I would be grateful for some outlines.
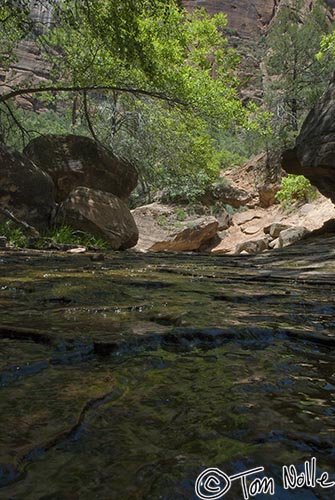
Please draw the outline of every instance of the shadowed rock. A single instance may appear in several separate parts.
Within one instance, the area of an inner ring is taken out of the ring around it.
[[[335,77],[328,89],[307,116],[297,139],[295,148],[289,150],[284,153],[282,165],[285,170],[289,173],[301,175],[305,176],[318,188],[321,193],[335,201],[335,91]]]
[[[40,168],[51,176],[56,186],[56,201],[63,201],[74,188],[82,186],[111,193],[122,199],[126,199],[137,185],[138,178],[136,170],[128,163],[115,157],[96,142],[88,137],[72,135],[45,135],[32,140],[24,150],[25,154]]]
[[[51,217],[55,207],[54,194],[54,185],[52,180],[48,174],[42,171],[32,162],[19,152],[7,147],[0,141],[0,205],[5,208],[9,209],[16,217],[41,230],[46,229],[49,225]]]

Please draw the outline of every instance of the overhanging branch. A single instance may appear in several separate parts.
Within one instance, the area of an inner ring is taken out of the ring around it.
[[[13,90],[5,94],[0,95],[0,103],[5,102],[15,97],[27,94],[31,94],[51,92],[64,92],[111,91],[130,93],[134,95],[141,95],[168,101],[169,103],[187,106],[187,103],[178,99],[172,98],[166,94],[159,92],[151,91],[132,87],[122,86],[103,86],[96,85],[98,86],[56,86],[30,87]]]

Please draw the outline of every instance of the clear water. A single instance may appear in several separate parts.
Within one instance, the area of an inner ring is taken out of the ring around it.
[[[103,263],[92,263],[88,256],[68,256],[34,253],[0,254],[0,499],[107,499],[195,499],[194,485],[198,474],[208,467],[217,467],[230,475],[259,466],[265,467],[266,475],[274,478],[276,486],[275,498],[326,499],[335,498],[335,488],[305,487],[284,491],[281,478],[283,465],[295,464],[300,470],[306,460],[317,458],[317,471],[334,474],[334,400],[335,376],[333,354],[335,344],[334,255],[332,240],[325,240],[322,245],[312,244],[254,257],[213,257],[201,255],[155,255],[137,256],[131,253],[112,254]],[[235,482],[225,499],[243,498],[240,485]]]

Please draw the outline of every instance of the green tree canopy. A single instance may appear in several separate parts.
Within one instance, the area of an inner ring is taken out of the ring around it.
[[[116,88],[122,91],[165,98],[172,102],[190,106],[196,111],[214,119],[218,119],[222,125],[230,125],[232,121],[243,122],[245,111],[236,93],[237,81],[235,71],[237,60],[236,54],[229,49],[221,31],[226,23],[225,15],[221,14],[211,17],[203,11],[188,13],[173,0],[86,0],[79,2],[73,0],[49,1],[55,11],[55,29],[37,36],[36,40],[51,65],[51,82],[44,89],[96,89],[100,91]],[[7,1],[1,12],[1,42],[12,32],[10,45],[3,45],[2,59],[10,59],[14,42],[21,39],[26,31],[31,31],[26,0],[18,0],[23,9],[13,9],[14,1]],[[23,92],[24,88],[15,88],[10,92],[2,92],[0,103]],[[25,91],[37,92],[37,88],[30,86]]]
[[[222,34],[227,18],[221,14],[210,17],[203,9],[187,12],[176,0],[34,0],[35,7],[48,5],[53,12],[53,29],[32,22],[29,10],[29,0],[6,0],[1,12],[0,42],[5,39],[10,29],[14,27],[13,35],[2,54],[8,65],[15,56],[15,45],[26,36],[33,37],[49,67],[50,79],[43,83],[23,82],[13,87],[2,85],[0,92],[0,107],[5,113],[6,125],[15,117],[11,103],[16,96],[23,94],[34,94],[45,101],[46,106],[60,107],[62,113],[56,117],[57,127],[50,120],[51,128],[40,132],[58,131],[67,113],[72,112],[72,126],[82,131],[85,126],[97,140],[133,161],[155,187],[169,186],[170,190],[188,189],[187,179],[193,179],[197,186],[193,191],[202,191],[218,172],[221,159],[226,156],[220,152],[220,129],[231,135],[240,128],[264,130],[255,118],[257,114],[255,106],[244,107],[238,94],[239,81],[236,72],[239,59]],[[115,97],[119,103],[112,113],[106,113]],[[47,123],[45,115],[34,128],[39,129]],[[26,125],[32,121],[24,118]],[[122,128],[115,126],[118,120]]]

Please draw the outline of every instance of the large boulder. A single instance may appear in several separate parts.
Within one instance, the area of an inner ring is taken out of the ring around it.
[[[68,225],[74,229],[83,231],[104,239],[109,242],[112,249],[119,250],[130,248],[136,245],[138,238],[138,230],[132,214],[125,203],[113,194],[84,187],[79,187],[73,190],[65,201],[61,203],[55,220],[56,224],[61,224]]]
[[[53,181],[48,174],[42,171],[32,162],[20,153],[7,147],[0,141],[0,205],[5,208],[9,209],[15,216],[40,230],[48,228],[50,221],[55,209],[55,190]]]
[[[304,122],[300,133],[297,138],[295,148],[286,151],[283,156],[282,167],[289,173],[306,176],[319,190],[323,194],[335,203],[335,77],[328,89],[307,116]]]
[[[36,165],[51,176],[57,188],[56,197],[57,202],[65,200],[71,191],[79,186],[87,187],[111,193],[125,200],[135,188],[139,177],[134,167],[128,163],[115,157],[100,145],[88,137],[73,135],[47,135],[36,138],[29,143],[24,152]]]
[[[291,228],[291,226],[280,222],[274,222],[269,225],[265,227],[264,228],[264,232],[265,234],[269,234],[271,238],[275,239],[278,238],[281,232]]]
[[[180,252],[201,250],[204,248],[204,244],[211,241],[217,234],[219,223],[213,216],[204,216],[206,217],[201,217],[195,220],[187,227],[185,227],[180,230],[175,230],[169,234],[163,239],[154,243],[150,248],[150,251],[175,251]]]
[[[268,236],[264,236],[263,238],[245,241],[237,245],[235,251],[236,254],[242,254],[240,253],[250,254],[259,253],[264,251],[268,249],[270,240]]]
[[[216,237],[219,226],[218,220],[212,216],[207,216],[195,217],[185,216],[184,220],[178,220],[178,208],[164,205],[157,203],[153,203],[134,209],[132,212],[139,231],[139,240],[135,249],[142,252],[153,251],[157,252],[172,251],[182,252],[187,251],[205,251],[208,244]]]

